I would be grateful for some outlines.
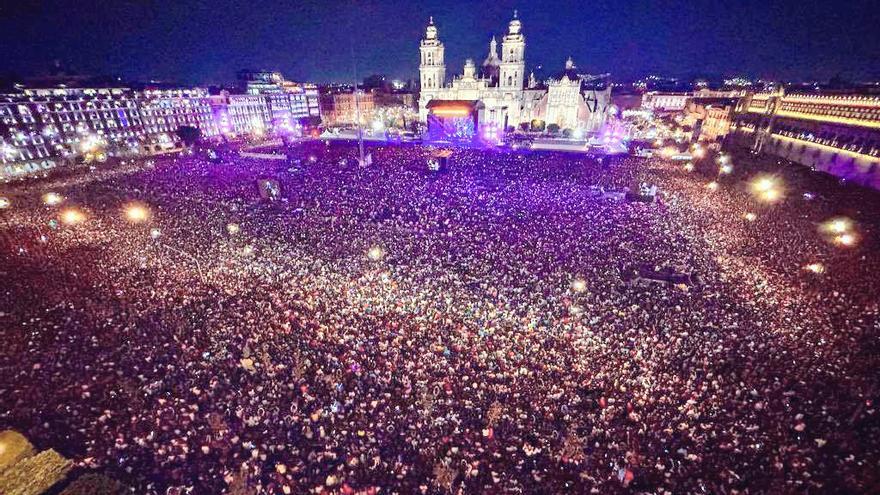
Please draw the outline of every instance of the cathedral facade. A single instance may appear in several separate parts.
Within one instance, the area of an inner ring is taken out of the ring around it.
[[[526,79],[525,42],[521,22],[514,12],[514,18],[509,22],[507,34],[502,38],[499,56],[497,40],[493,37],[489,45],[489,52],[479,69],[471,58],[466,61],[461,74],[453,77],[450,83],[446,83],[445,47],[439,38],[438,31],[431,17],[420,45],[420,84],[419,115],[422,122],[426,122],[431,101],[463,100],[480,103],[479,125],[495,125],[502,129],[525,126],[545,127],[555,123],[560,128],[582,133],[598,132],[611,109],[610,86],[597,88],[578,74],[571,58],[566,62],[565,70],[556,76],[540,82],[531,74]]]

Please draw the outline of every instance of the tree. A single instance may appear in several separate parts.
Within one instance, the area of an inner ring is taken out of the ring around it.
[[[530,125],[528,122],[524,122],[519,125],[520,130],[524,131],[524,132],[529,130]]]
[[[201,132],[198,128],[190,126],[180,126],[176,131],[177,135],[184,144],[188,147],[192,147],[201,137]]]
[[[571,138],[572,134],[573,134],[573,130],[569,128],[567,128],[562,131],[563,137],[567,138]]]
[[[556,123],[552,123],[546,126],[546,128],[548,133],[552,134],[556,134],[558,133],[560,129],[559,125],[555,124]]]
[[[535,132],[540,132],[544,131],[545,127],[545,122],[539,119],[535,119],[531,121],[531,130]]]

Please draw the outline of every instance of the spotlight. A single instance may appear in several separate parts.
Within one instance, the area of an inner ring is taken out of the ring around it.
[[[586,291],[586,281],[582,279],[578,278],[571,283],[571,287],[574,292],[578,293],[582,293]]]
[[[744,214],[743,217],[746,221],[752,222],[756,220],[757,216],[753,213],[752,212],[748,212]]]
[[[151,238],[156,239],[161,236],[161,232],[159,228],[154,228],[150,229],[150,236]]]
[[[226,227],[227,231],[230,235],[234,235],[240,232],[240,226],[236,223],[228,223]]]
[[[718,189],[719,185],[717,182],[713,181],[711,182],[709,182],[706,186],[706,188],[712,191],[714,191]]]

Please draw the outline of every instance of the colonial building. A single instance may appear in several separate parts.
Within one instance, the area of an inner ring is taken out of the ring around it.
[[[687,103],[693,96],[690,92],[671,93],[665,92],[656,92],[652,91],[644,94],[642,98],[642,106],[643,108],[659,112],[675,112],[684,110]]]
[[[541,128],[555,124],[561,129],[579,130],[585,132],[594,132],[600,129],[611,107],[610,86],[592,85],[578,73],[570,58],[561,74],[546,81],[540,82],[527,73],[525,61],[526,42],[521,22],[515,13],[508,26],[508,32],[501,40],[500,54],[495,36],[489,43],[489,52],[479,70],[473,60],[467,59],[461,74],[446,83],[445,47],[439,38],[438,30],[431,17],[420,45],[420,81],[419,118],[423,123],[427,120],[430,101],[467,101],[480,102],[472,108],[479,108],[478,120],[480,124],[505,128],[527,126],[534,121],[539,122]]]
[[[209,95],[205,89],[191,88],[135,91],[129,88],[36,88],[0,95],[0,181],[47,174],[51,169],[93,159],[100,161],[112,157],[142,156],[178,149],[179,141],[176,132],[180,126],[197,127],[205,138],[233,137],[241,134],[297,133],[301,119],[316,119],[320,117],[317,88],[312,84],[283,84],[278,92],[259,84],[250,94],[230,94],[224,91],[219,95]]]
[[[760,153],[767,153],[868,186],[880,189],[880,96],[850,93],[824,94],[787,93],[782,90],[770,93],[747,94],[736,107],[729,144],[747,146]]]
[[[324,123],[333,126],[356,125],[359,118],[360,124],[365,125],[372,121],[375,107],[373,93],[357,90],[357,95],[352,91],[344,91],[328,93],[321,95],[320,104]]]
[[[127,88],[43,88],[27,89],[20,93],[0,95],[0,180],[43,174],[52,169],[80,158],[91,159],[93,154],[103,160],[107,156],[124,156],[162,152],[175,147],[177,128],[185,125],[199,128],[206,137],[217,136],[219,129],[213,118],[209,98],[206,91],[199,89],[133,91]]]

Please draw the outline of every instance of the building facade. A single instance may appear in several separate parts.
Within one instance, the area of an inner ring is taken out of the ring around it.
[[[271,108],[272,121],[281,127],[289,125],[290,120],[309,118],[320,118],[320,98],[317,86],[307,83],[298,83],[286,80],[280,72],[270,71],[239,71],[238,76],[242,91],[245,95],[264,96],[271,97],[267,101]]]
[[[717,141],[726,137],[730,132],[735,105],[711,105],[706,107],[705,118],[702,126],[701,137],[708,141]]]
[[[358,124],[358,116],[361,125],[366,125],[372,121],[374,116],[375,103],[373,93],[357,90],[357,94],[353,91],[332,92],[321,96],[321,111],[324,122],[328,125],[341,126]]]
[[[197,88],[135,91],[129,88],[65,88],[26,89],[22,92],[0,95],[0,180],[4,181],[43,174],[57,167],[79,161],[104,160],[110,157],[141,156],[165,152],[180,147],[176,131],[182,126],[196,127],[206,139],[244,134],[283,133],[297,132],[303,118],[321,119],[317,88],[313,85],[286,85],[283,91],[266,94],[231,94],[209,95],[205,89]]]
[[[720,91],[705,89],[701,89],[693,92],[662,92],[650,91],[643,94],[641,105],[643,109],[647,109],[656,112],[668,112],[672,113],[684,111],[689,104],[693,102],[706,104],[712,100],[727,99],[736,99],[746,95],[745,90]]]
[[[420,45],[420,81],[419,120],[427,122],[430,101],[472,101],[480,103],[479,123],[503,129],[525,126],[540,120],[542,128],[555,123],[559,128],[595,132],[603,125],[610,107],[610,87],[601,88],[591,87],[575,70],[574,64],[570,59],[561,75],[541,83],[526,71],[525,54],[526,42],[521,23],[515,12],[508,26],[508,32],[502,37],[499,55],[497,40],[493,37],[489,45],[489,53],[479,70],[471,58],[466,61],[462,73],[446,84],[445,45],[439,40],[438,30],[431,17]]]
[[[94,159],[100,161],[109,156],[128,156],[158,153],[174,148],[177,140],[175,133],[179,126],[186,125],[199,128],[206,137],[218,135],[218,127],[213,117],[207,93],[200,89],[136,92],[126,88],[50,88],[46,89],[28,89],[21,94],[0,95],[0,178],[6,179],[40,174],[78,158],[88,161]]]
[[[735,110],[731,131],[730,145],[746,146],[757,152],[770,154],[867,186],[880,189],[880,96],[855,94],[807,94],[797,93],[787,94],[783,89],[770,93],[749,94],[741,99]]]
[[[646,93],[642,97],[642,107],[657,112],[676,112],[684,110],[688,101],[693,95],[689,92],[676,93],[658,92],[651,91]]]

